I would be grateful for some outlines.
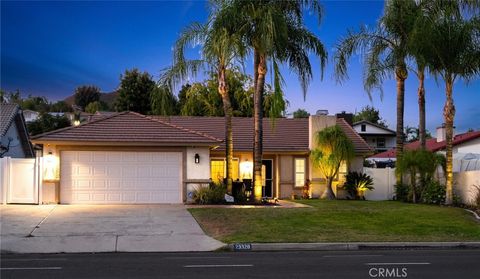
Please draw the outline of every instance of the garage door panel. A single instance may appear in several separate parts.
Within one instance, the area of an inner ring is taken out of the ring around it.
[[[117,203],[181,203],[181,152],[121,152],[99,151],[63,151],[61,155],[61,203],[96,203],[100,204]]]

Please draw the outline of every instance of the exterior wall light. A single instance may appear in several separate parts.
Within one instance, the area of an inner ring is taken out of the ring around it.
[[[198,153],[196,153],[194,157],[194,160],[195,164],[199,164],[200,162],[200,157]]]
[[[49,154],[45,156],[44,167],[44,179],[47,180],[54,180],[58,178],[57,175],[57,165],[58,163],[56,158],[55,155],[54,156],[50,150],[48,153]]]

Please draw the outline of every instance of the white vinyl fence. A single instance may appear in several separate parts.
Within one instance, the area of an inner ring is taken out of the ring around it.
[[[394,189],[395,181],[395,169],[389,168],[364,168],[363,170],[365,174],[369,175],[373,180],[374,186],[373,184],[374,190],[365,192],[365,198],[368,200],[389,200],[393,199],[395,192],[395,187]]]
[[[41,179],[41,172],[40,159],[34,158],[22,159],[6,157],[4,158],[0,158],[0,200],[2,204],[9,203],[34,204],[38,204],[41,197],[40,196],[39,187]]]
[[[365,192],[365,196],[367,200],[392,200],[395,194],[395,188],[394,186],[396,181],[394,168],[364,168],[364,173],[372,177],[374,184],[374,190]],[[462,202],[466,204],[472,204],[477,190],[476,186],[480,187],[480,170],[473,171],[454,172],[454,193],[459,196]],[[437,176],[444,177],[441,172]],[[441,181],[443,184],[445,180],[442,177]]]

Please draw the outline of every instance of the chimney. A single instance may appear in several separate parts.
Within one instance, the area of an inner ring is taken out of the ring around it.
[[[445,123],[442,124],[442,125],[436,128],[436,140],[437,142],[441,142],[446,140],[446,130]],[[453,128],[453,136],[455,136],[455,125]]]
[[[343,118],[351,127],[353,124],[353,114],[351,113],[347,113],[344,111],[340,112],[342,113],[337,113],[336,116],[338,118]]]
[[[336,116],[330,115],[320,115],[319,116],[318,111],[316,115],[311,115],[309,118],[309,149],[312,149],[316,147],[315,139],[316,135],[317,132],[322,130],[327,127],[336,125]]]
[[[324,115],[328,115],[329,111],[328,113],[328,110],[322,109],[318,110],[317,109],[316,114],[317,116]]]

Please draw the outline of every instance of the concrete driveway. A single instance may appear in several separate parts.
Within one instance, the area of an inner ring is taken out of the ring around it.
[[[87,252],[158,252],[187,251],[209,251],[221,248],[224,244],[210,237],[206,236],[184,205],[39,205],[9,205],[0,207],[1,220],[0,235],[1,252],[32,253]]]

